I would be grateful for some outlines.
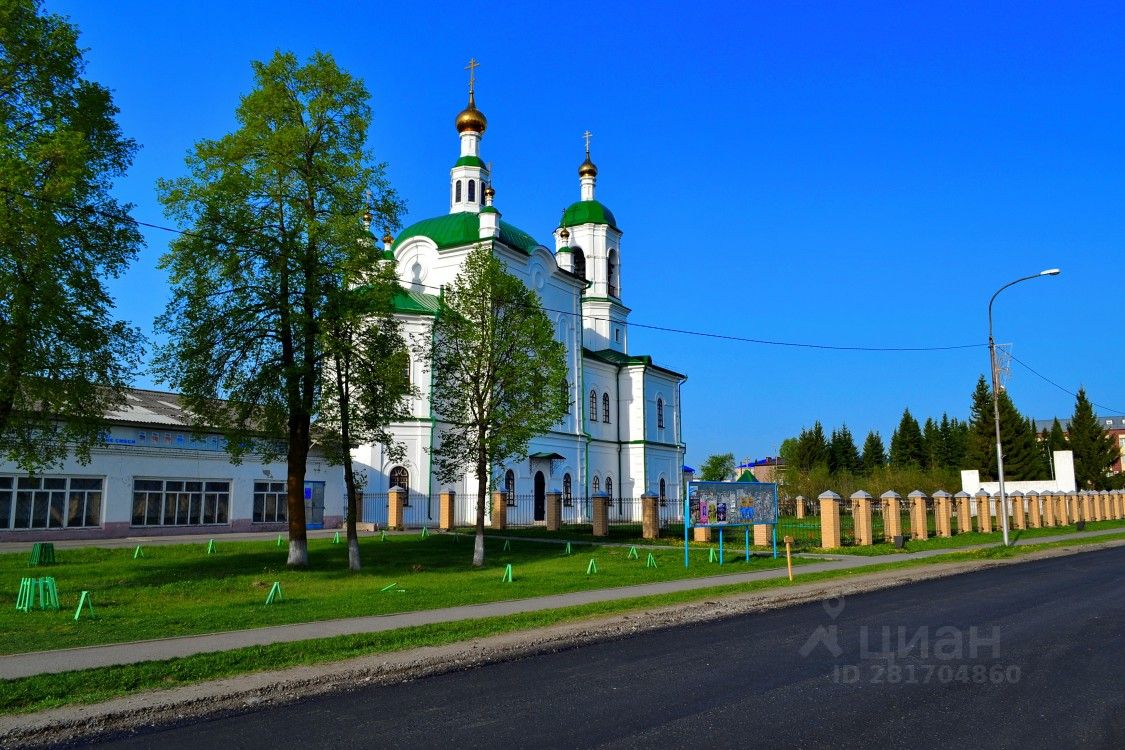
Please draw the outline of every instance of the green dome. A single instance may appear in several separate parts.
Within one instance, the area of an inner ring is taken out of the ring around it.
[[[468,245],[480,241],[480,214],[476,212],[459,212],[419,221],[403,230],[394,241],[392,249],[396,249],[408,239],[421,236],[432,240],[440,250]],[[531,235],[501,220],[498,240],[507,246],[530,255],[539,244]]]
[[[617,227],[615,219],[611,211],[598,201],[580,201],[573,204],[566,209],[563,215],[561,226],[570,227],[589,223],[608,225],[616,229]]]

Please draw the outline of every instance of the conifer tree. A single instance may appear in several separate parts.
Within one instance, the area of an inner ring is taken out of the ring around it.
[[[930,469],[938,468],[943,465],[944,441],[939,425],[932,417],[926,419],[923,431],[923,468]]]
[[[1005,478],[1010,480],[1033,479],[1046,477],[1042,462],[1042,454],[1036,443],[1034,430],[1016,408],[1007,392],[1002,390],[999,399],[999,409],[1001,433],[1001,443],[1004,453]],[[982,375],[974,391],[971,412],[971,423],[967,467],[979,469],[982,479],[993,481],[998,477],[995,442],[995,422],[991,391]]]
[[[1074,453],[1075,476],[1078,486],[1083,489],[1103,489],[1108,487],[1106,474],[1115,460],[1120,454],[1112,435],[1100,424],[1086,395],[1084,388],[1080,388],[1076,398],[1075,409],[1070,421],[1068,440],[1069,447]]]
[[[885,465],[886,461],[885,449],[882,439],[877,431],[872,430],[868,434],[864,443],[862,457],[861,461],[863,470],[868,473]]]
[[[918,422],[910,413],[908,407],[904,411],[898,427],[892,435],[889,462],[892,466],[899,467],[915,466],[920,467],[924,466],[925,456],[922,432]]]
[[[835,473],[844,471],[854,473],[861,468],[860,456],[855,444],[853,436],[846,424],[837,430],[833,430],[829,447],[829,458],[828,462],[830,473]]]
[[[812,429],[803,429],[797,441],[795,452],[796,468],[803,471],[808,471],[819,465],[827,465],[829,457],[829,444],[825,436],[822,424],[816,420]]]

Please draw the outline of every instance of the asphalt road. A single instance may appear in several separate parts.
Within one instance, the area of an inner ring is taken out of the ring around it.
[[[1125,547],[962,575],[854,597],[666,631],[386,687],[374,688],[117,739],[109,744],[121,747],[199,748],[204,747],[615,747],[903,747],[1125,747]]]

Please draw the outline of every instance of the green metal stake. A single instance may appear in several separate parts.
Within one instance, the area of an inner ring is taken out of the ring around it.
[[[424,539],[428,537],[429,533],[427,527],[424,526],[421,532],[421,538]]]
[[[386,534],[385,530],[381,532],[381,542],[385,542],[386,540]]]
[[[59,605],[56,584],[53,577],[44,577],[39,579],[39,587],[40,609],[48,609],[59,610]]]
[[[276,546],[278,547],[282,547],[283,545],[283,538],[281,534],[279,534],[276,541]]]
[[[90,617],[94,616],[94,612],[90,595],[89,597],[89,592],[85,590],[81,592],[78,606],[75,612],[74,619],[75,621],[79,620],[84,603],[88,608]]]
[[[505,540],[504,543],[503,547],[503,551],[510,551],[510,540]]]
[[[209,543],[207,549],[207,554],[209,555],[215,553],[215,542],[213,538],[208,541]]]
[[[30,578],[21,578],[20,589],[18,594],[16,607],[17,611],[29,612],[33,605],[35,596],[34,579]]]
[[[709,559],[708,557],[709,562],[717,562],[717,556],[716,549],[712,546],[709,550]]]
[[[595,561],[592,557],[589,561],[586,573],[588,575],[590,575],[597,572],[597,566]]]
[[[397,586],[397,582],[394,582],[380,589],[380,592],[385,592],[389,591],[393,589]]]
[[[626,559],[639,559],[637,550],[635,545],[631,546]]]
[[[513,577],[512,565],[510,563],[506,565],[502,580],[503,583],[512,583]]]
[[[137,545],[134,550],[133,559],[137,559],[145,556],[141,545]]]
[[[657,564],[652,553],[649,551],[646,561],[646,567],[655,568],[657,567]]]
[[[333,538],[333,544],[339,544],[341,540],[340,541],[340,536],[339,531],[336,531]]]
[[[275,581],[272,586],[265,603],[266,605],[270,605],[274,603],[275,599],[279,601],[284,600],[284,596],[279,581]]]
[[[571,555],[572,553],[571,542],[567,541],[566,546],[564,554],[567,555]]]

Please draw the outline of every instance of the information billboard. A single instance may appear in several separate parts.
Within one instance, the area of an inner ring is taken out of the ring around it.
[[[777,523],[777,485],[773,483],[743,482],[689,482],[688,487],[688,515],[691,527],[727,527]]]

